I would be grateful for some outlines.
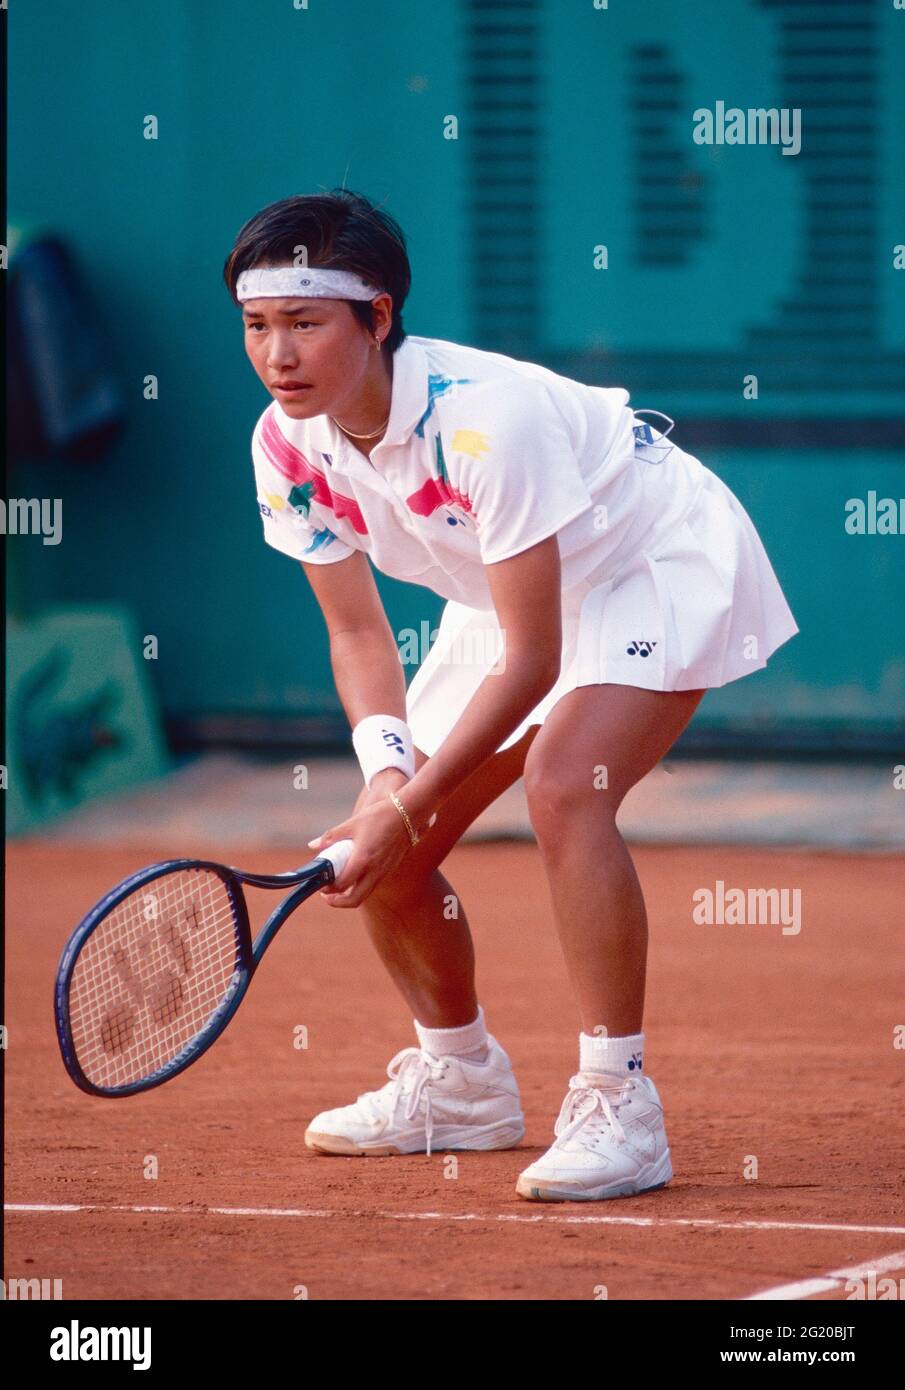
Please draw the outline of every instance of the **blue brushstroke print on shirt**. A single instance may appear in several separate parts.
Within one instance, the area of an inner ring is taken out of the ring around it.
[[[328,526],[314,532],[311,543],[304,550],[303,554],[309,554],[323,548],[337,538],[335,534],[331,531]]]
[[[424,427],[432,412],[435,400],[446,393],[458,384],[470,384],[471,379],[466,378],[458,379],[452,379],[448,377],[431,374],[428,379],[428,406],[415,428],[415,434],[419,437],[424,437]]]

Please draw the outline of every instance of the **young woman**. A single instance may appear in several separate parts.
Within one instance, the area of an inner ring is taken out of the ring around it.
[[[735,496],[711,471],[638,417],[623,389],[586,386],[531,362],[432,338],[405,336],[401,317],[411,278],[404,237],[396,222],[359,195],[336,189],[328,195],[292,197],[268,206],[243,226],[225,266],[224,280],[243,313],[246,353],[273,400],[257,422],[251,447],[266,542],[302,563],[328,627],[333,672],[366,781],[351,816],[310,843],[313,849],[350,837],[356,849],[326,898],[334,907],[361,907],[378,954],[412,1010],[418,1043],[393,1057],[385,1086],[312,1120],[305,1143],[332,1155],[514,1147],[525,1134],[518,1089],[506,1052],[487,1031],[474,986],[474,956],[467,918],[439,866],[473,820],[521,775],[580,1019],[579,1058],[547,1153],[522,1172],[516,1190],[527,1199],[598,1199],[661,1188],[673,1176],[659,1095],[644,1067],[643,1007],[648,933],[643,895],[615,815],[628,790],[665,756],[708,690],[758,670],[798,629],[753,524]],[[382,572],[429,588],[447,600],[435,643],[406,691],[402,664],[367,559]]]

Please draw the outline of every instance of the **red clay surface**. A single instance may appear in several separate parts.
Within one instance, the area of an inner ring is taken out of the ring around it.
[[[495,1153],[347,1159],[314,1155],[302,1143],[308,1118],[382,1084],[391,1055],[416,1041],[408,1011],[376,961],[358,912],[330,909],[317,895],[282,929],[228,1032],[193,1069],[145,1096],[108,1102],[79,1093],[63,1071],[52,1021],[52,987],[58,956],[71,927],[104,891],[129,872],[178,850],[149,843],[146,852],[31,842],[10,848],[7,871],[7,1204],[91,1204],[126,1211],[6,1212],[6,1277],[62,1278],[64,1299],[293,1299],[301,1290],[316,1299],[595,1299],[604,1284],[610,1299],[730,1299],[905,1250],[904,1051],[894,1049],[894,1026],[904,1024],[901,975],[904,859],[706,847],[634,849],[652,931],[645,1026],[647,1067],[662,1093],[676,1176],[666,1189],[641,1197],[598,1203],[536,1204],[515,1197],[517,1173],[552,1141],[552,1125],[577,1060],[578,1025],[556,939],[542,865],[533,844],[459,845],[443,865],[469,916],[477,947],[479,992],[491,1030],[510,1052],[520,1083],[528,1130],[520,1149]],[[721,879],[728,885],[802,889],[801,934],[783,935],[779,926],[697,926],[692,921],[692,893]],[[203,852],[247,869],[285,870],[285,856],[206,845]],[[732,1228],[731,1222],[832,1223],[843,1230]],[[215,1214],[212,1207],[302,1210],[310,1215]],[[277,899],[251,891],[258,924]],[[159,1177],[143,1178],[145,1155],[157,1155]],[[308,1050],[292,1047],[297,1024],[308,1028]],[[750,1154],[759,1162],[756,1182],[743,1175]],[[858,1232],[863,1225],[900,1227],[899,1232]],[[189,1210],[136,1213],[135,1205]]]

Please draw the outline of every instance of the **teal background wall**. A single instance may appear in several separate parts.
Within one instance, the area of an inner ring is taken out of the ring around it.
[[[832,27],[839,7],[788,0],[702,0],[691,8],[657,0],[596,10],[590,0],[428,5],[419,0],[315,0],[296,10],[289,0],[159,0],[152,6],[104,0],[11,7],[9,218],[49,226],[76,252],[129,400],[127,431],[102,463],[16,462],[8,493],[63,498],[63,544],[45,548],[37,537],[10,538],[14,604],[24,616],[58,600],[125,603],[160,644],[152,675],[169,722],[209,732],[214,715],[260,722],[339,713],[321,620],[300,567],[262,544],[248,441],[268,398],[244,357],[237,312],[219,278],[236,229],[263,204],[344,183],[385,204],[407,232],[415,282],[404,313],[407,331],[472,343],[541,361],[582,379],[629,386],[634,401],[676,417],[676,438],[724,478],[755,520],[802,630],[762,672],[709,695],[695,721],[696,728],[771,729],[779,742],[801,729],[895,734],[905,720],[905,536],[847,536],[844,506],[848,497],[905,496],[902,443],[905,433],[905,271],[893,269],[894,245],[905,241],[905,84],[905,15],[891,6],[845,5],[848,33]],[[746,107],[803,101],[803,154],[785,158],[777,147],[695,146],[690,112],[720,100]],[[438,618],[442,602],[427,591],[378,578],[394,631]],[[757,401],[744,400],[741,381],[750,372],[761,382]],[[159,377],[160,400],[143,400],[145,375]],[[159,139],[142,138],[146,115],[159,118]],[[458,115],[459,139],[444,139],[444,118]],[[608,270],[595,268],[594,247],[608,247]]]

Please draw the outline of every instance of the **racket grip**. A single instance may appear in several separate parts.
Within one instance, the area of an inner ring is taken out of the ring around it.
[[[351,854],[354,842],[350,839],[344,839],[330,845],[318,852],[317,858],[330,860],[333,865],[335,878],[339,878]]]

